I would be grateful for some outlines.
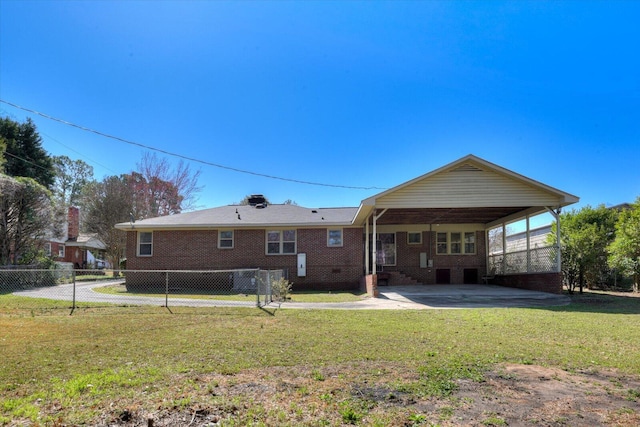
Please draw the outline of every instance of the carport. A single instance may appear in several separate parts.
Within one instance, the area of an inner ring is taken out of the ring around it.
[[[530,218],[545,212],[551,213],[560,231],[559,215],[563,207],[578,201],[577,197],[488,162],[471,154],[454,162],[362,201],[355,222],[364,225],[364,249],[365,283],[373,295],[378,283],[378,275],[383,274],[390,279],[388,285],[401,285],[407,283],[431,285],[479,284],[489,282],[505,286],[559,293],[561,289],[559,231],[556,241],[543,247],[533,247],[530,242]],[[523,248],[514,253],[506,242],[507,226],[517,221],[524,222],[526,241]]]

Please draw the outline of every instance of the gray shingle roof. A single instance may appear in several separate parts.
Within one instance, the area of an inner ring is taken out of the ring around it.
[[[143,228],[155,229],[164,228],[222,228],[231,227],[235,228],[281,226],[325,226],[329,225],[342,226],[347,226],[351,225],[357,211],[358,207],[328,208],[307,208],[294,205],[280,204],[273,204],[263,208],[246,205],[230,205],[167,216],[152,218],[136,221],[134,227],[138,229]],[[126,222],[115,225],[120,229],[131,229],[132,223]]]

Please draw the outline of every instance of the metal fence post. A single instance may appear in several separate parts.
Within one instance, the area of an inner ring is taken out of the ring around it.
[[[169,308],[168,304],[169,286],[169,274],[167,270],[165,273],[165,306],[168,310]]]
[[[70,314],[71,316],[75,310],[76,306],[76,274],[75,270],[76,269],[72,270],[72,284],[73,282],[72,290],[73,288],[72,297],[72,308]]]
[[[260,270],[255,270],[254,274],[254,278],[256,286],[256,294],[257,300],[256,305],[259,309],[261,306],[260,302],[261,284],[261,277]]]

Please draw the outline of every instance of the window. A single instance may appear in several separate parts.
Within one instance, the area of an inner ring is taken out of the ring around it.
[[[437,254],[451,254],[455,255],[460,254],[476,254],[475,239],[476,241],[475,232],[437,232]]]
[[[296,230],[269,230],[267,233],[267,254],[296,254]]]
[[[447,254],[448,252],[448,233],[438,232],[437,235],[437,253],[440,254]]]
[[[458,254],[462,253],[462,244],[461,233],[459,232],[453,232],[451,233],[450,234],[450,253],[453,254]]]
[[[152,256],[152,252],[153,232],[138,232],[138,256]]]
[[[45,254],[47,257],[51,257],[52,252],[51,251],[51,244],[52,243],[48,242],[44,244],[44,250]]]
[[[330,247],[342,247],[343,245],[343,230],[341,229],[331,229],[327,230],[327,245]]]
[[[65,246],[63,245],[59,245],[58,250],[58,257],[63,258],[65,257]]]
[[[476,252],[475,247],[475,233],[473,232],[465,232],[464,237],[465,247],[464,252],[468,254],[471,254]]]
[[[234,240],[233,231],[231,230],[224,230],[219,232],[218,237],[219,237],[218,244],[218,248],[223,249],[232,249],[234,246]]]
[[[410,244],[422,244],[422,233],[420,232],[408,232],[407,237],[407,243]]]

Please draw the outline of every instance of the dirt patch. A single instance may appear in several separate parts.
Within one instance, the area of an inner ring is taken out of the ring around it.
[[[400,426],[436,425],[443,426],[504,426],[509,425],[546,426],[640,426],[640,378],[611,371],[587,372],[567,372],[560,369],[529,365],[500,365],[485,373],[481,379],[457,379],[450,394],[435,397],[406,391],[401,385],[414,383],[421,378],[416,369],[400,364],[361,363],[311,369],[306,367],[257,369],[232,375],[210,375],[186,376],[175,380],[177,399],[173,402],[163,402],[151,411],[135,407],[113,408],[96,425],[121,426],[151,426],[284,425],[377,425]]]

